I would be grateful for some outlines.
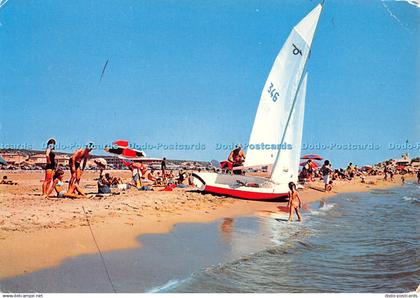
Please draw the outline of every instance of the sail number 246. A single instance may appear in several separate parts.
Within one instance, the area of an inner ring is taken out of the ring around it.
[[[278,98],[279,94],[275,88],[274,89],[274,84],[272,83],[271,82],[268,90],[269,95],[270,93],[271,99],[274,101],[272,102],[276,102]]]

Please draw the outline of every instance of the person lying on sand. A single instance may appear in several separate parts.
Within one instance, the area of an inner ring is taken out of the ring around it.
[[[0,182],[0,184],[15,185],[19,184],[18,183],[11,181],[13,180],[8,180],[8,177],[7,176],[3,176],[3,178]]]
[[[302,221],[302,219],[300,213],[301,204],[301,200],[297,191],[295,183],[291,182],[289,184],[289,188],[290,190],[288,194],[289,198],[288,204],[287,206],[289,209],[289,214],[288,223],[289,223],[294,220],[293,219],[293,211],[294,209],[298,217],[298,221]]]
[[[70,186],[67,192],[64,189],[64,184],[65,184],[63,180],[64,175],[64,171],[60,170],[59,170],[54,174],[53,181],[51,187],[45,196],[46,198],[50,197],[51,193],[55,190],[57,194],[57,198],[84,198],[87,196],[86,195],[82,190],[78,184],[74,184]]]
[[[91,142],[86,145],[86,148],[76,150],[70,158],[69,161],[69,165],[70,169],[71,177],[69,184],[69,191],[70,189],[74,183],[79,184],[80,184],[80,182],[81,176],[85,168],[87,160],[89,159],[89,155],[90,153],[94,148],[94,144]]]

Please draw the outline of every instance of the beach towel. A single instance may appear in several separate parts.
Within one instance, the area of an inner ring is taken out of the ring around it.
[[[177,187],[176,186],[175,184],[170,184],[168,185],[163,189],[159,191],[173,191],[173,189]]]

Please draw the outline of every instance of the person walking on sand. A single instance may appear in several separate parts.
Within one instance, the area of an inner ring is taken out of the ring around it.
[[[326,192],[330,191],[332,187],[331,186],[329,182],[330,182],[330,174],[332,173],[332,169],[329,160],[325,160],[323,165],[320,170],[321,173],[323,177],[324,185],[324,191]]]
[[[289,199],[287,207],[289,208],[289,215],[288,222],[289,224],[292,220],[293,222],[293,211],[295,211],[298,217],[298,221],[302,221],[301,215],[300,212],[301,204],[301,200],[299,195],[297,191],[295,183],[291,182],[290,181],[289,186],[290,192],[289,190],[288,195]]]
[[[42,186],[42,195],[45,195],[47,192],[53,179],[54,174],[56,169],[55,152],[54,153],[56,143],[55,139],[49,139],[47,143],[47,146],[45,154],[46,158],[45,175],[45,177]]]
[[[76,150],[70,158],[69,160],[69,164],[71,176],[69,184],[69,189],[74,183],[79,184],[80,182],[81,176],[85,168],[90,152],[94,149],[94,145],[91,141],[90,143],[88,143],[84,149],[80,149]]]
[[[419,185],[420,183],[420,168],[417,172],[417,179]]]

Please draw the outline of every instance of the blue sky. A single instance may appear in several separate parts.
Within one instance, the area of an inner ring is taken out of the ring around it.
[[[262,88],[277,54],[293,26],[316,5],[316,1],[277,0],[193,1],[102,1],[10,0],[0,8],[0,142],[3,146],[25,144],[38,149],[51,136],[64,145],[81,144],[91,140],[103,145],[117,139],[126,139],[137,144],[205,144],[205,150],[145,150],[149,156],[199,160],[224,159],[228,151],[217,150],[216,144],[247,143]],[[327,0],[317,31],[307,69],[309,73],[303,139],[304,145],[333,144],[374,144],[381,147],[377,150],[306,150],[302,153],[319,153],[341,167],[351,160],[357,164],[365,164],[399,156],[404,150],[393,150],[389,144],[403,145],[407,139],[412,146],[420,142],[420,84],[419,80],[420,8],[403,1],[362,0],[358,1]],[[102,67],[109,60],[103,79],[99,81]],[[420,155],[417,147],[409,151],[411,155]]]

